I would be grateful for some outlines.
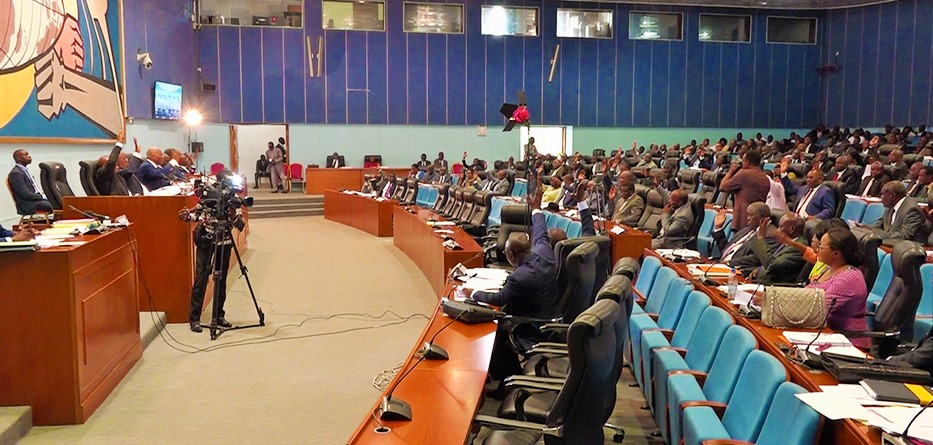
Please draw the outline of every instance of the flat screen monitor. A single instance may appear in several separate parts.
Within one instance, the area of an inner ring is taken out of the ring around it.
[[[156,119],[177,120],[181,118],[182,98],[182,86],[175,84],[160,81],[156,81],[154,86],[153,117]]]

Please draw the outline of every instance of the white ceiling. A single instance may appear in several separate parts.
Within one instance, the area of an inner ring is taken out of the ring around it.
[[[671,5],[713,7],[786,9],[809,9],[814,10],[848,8],[892,2],[896,0],[713,0],[709,1],[695,0],[638,0],[636,1],[619,1],[623,3],[662,5]],[[581,0],[587,2],[595,2],[598,0]]]

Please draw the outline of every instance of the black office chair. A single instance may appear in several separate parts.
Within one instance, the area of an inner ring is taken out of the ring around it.
[[[689,204],[694,215],[693,222],[688,233],[686,241],[684,244],[687,249],[696,250],[697,248],[697,239],[701,225],[702,225],[705,212],[706,199],[701,194],[691,193],[688,196],[688,206]]]
[[[492,199],[494,195],[488,191],[476,191],[473,197],[474,205],[471,215],[467,219],[463,220],[461,227],[468,233],[475,238],[482,238],[485,234],[485,229],[486,221],[490,213]]]
[[[716,202],[716,194],[718,190],[717,173],[714,171],[707,171],[702,173],[701,178],[702,183],[701,192],[708,202]]]
[[[592,157],[605,157],[606,153],[605,149],[601,149],[597,148],[598,149],[593,149],[592,153]]]
[[[651,233],[653,237],[658,234],[662,211],[667,202],[666,196],[656,189],[650,189],[646,195],[645,206],[642,216],[638,223],[638,229]]]
[[[391,197],[391,199],[401,202],[403,199],[407,190],[407,178],[396,178],[396,184],[395,189]]]
[[[882,240],[878,234],[870,229],[862,227],[853,227],[851,230],[858,242],[858,247],[863,257],[863,261],[861,266],[867,289],[872,289],[875,281],[879,272],[880,266],[878,259],[877,250],[881,246]]]
[[[100,194],[94,181],[96,172],[98,166],[96,161],[83,161],[79,161],[79,177],[81,185],[87,196],[99,196]]]
[[[471,189],[464,189],[462,193],[463,204],[459,210],[459,212],[450,216],[450,220],[458,223],[468,218],[472,213],[475,206],[475,196],[478,191]]]
[[[862,332],[841,332],[848,337],[869,337],[873,339],[870,353],[873,357],[884,359],[899,352],[899,343],[912,340],[913,326],[922,293],[918,291],[922,286],[919,268],[926,258],[926,253],[920,244],[910,241],[902,241],[895,245],[891,255],[893,274],[892,280],[874,314],[866,314],[873,317],[872,331]]]
[[[67,171],[63,164],[59,162],[43,162],[39,164],[41,185],[54,210],[62,210],[63,197],[76,196],[67,182]]]
[[[617,331],[624,330],[618,321],[621,311],[619,304],[609,299],[604,299],[595,304],[576,319],[568,330],[567,343],[571,372],[561,385],[542,385],[559,392],[543,424],[536,424],[512,421],[490,416],[477,416],[475,420],[481,425],[494,429],[483,441],[483,445],[494,445],[537,444],[542,438],[545,445],[572,444],[600,444],[604,442],[603,424],[612,413],[616,397],[614,368],[622,366],[614,353],[618,347]],[[526,392],[516,401],[521,405],[530,393]],[[518,409],[519,414],[524,414],[524,410]]]
[[[701,192],[700,188],[702,172],[696,169],[684,169],[679,171],[677,176],[680,184],[680,188],[690,193]],[[708,198],[706,202],[710,202]],[[705,194],[701,193],[705,197]]]
[[[401,201],[404,204],[414,204],[416,199],[419,182],[415,179],[407,179],[406,184],[406,190],[404,195]]]
[[[836,200],[836,208],[834,213],[834,217],[841,217],[845,204],[846,200],[845,187],[845,183],[838,181],[824,181],[823,185],[831,189],[834,193]]]
[[[449,198],[449,191],[452,186],[448,184],[439,184],[438,187],[438,196],[434,204],[433,209],[434,213],[439,213],[443,209],[447,202]]]
[[[585,243],[594,243],[599,249],[595,260],[596,272],[592,295],[590,302],[594,300],[597,293],[609,276],[612,258],[612,240],[607,236],[582,236],[576,238],[563,240],[555,244],[555,259],[558,265],[558,285],[561,290],[566,286],[566,277],[561,268],[569,254],[579,246]]]

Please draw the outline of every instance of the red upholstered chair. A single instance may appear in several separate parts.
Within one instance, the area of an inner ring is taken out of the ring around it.
[[[219,162],[217,163],[212,164],[210,170],[212,175],[215,175],[220,172],[224,170],[225,168],[224,164]]]
[[[292,163],[289,168],[289,178],[293,187],[296,183],[301,185],[303,191],[304,190],[305,184],[305,180],[303,176],[303,165],[299,163]]]

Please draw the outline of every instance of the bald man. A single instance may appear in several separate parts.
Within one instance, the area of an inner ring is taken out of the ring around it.
[[[678,189],[671,193],[667,204],[662,211],[660,223],[661,227],[659,234],[659,238],[652,240],[652,249],[665,248],[675,248],[682,247],[688,239],[689,231],[693,223],[695,216],[688,202],[688,195],[683,189]]]
[[[9,184],[12,191],[18,214],[23,215],[30,215],[42,212],[48,213],[53,211],[52,205],[42,191],[38,183],[28,170],[28,166],[32,161],[31,156],[27,150],[23,149],[17,149],[13,154],[15,165],[8,175]]]
[[[161,164],[163,160],[163,153],[158,147],[150,147],[146,153],[146,160],[141,163],[136,174],[141,183],[149,190],[156,190],[169,185],[170,181],[169,179],[173,173],[173,165],[167,164],[163,167]]]

